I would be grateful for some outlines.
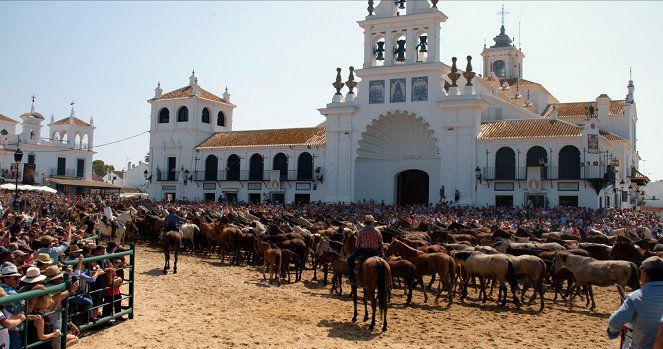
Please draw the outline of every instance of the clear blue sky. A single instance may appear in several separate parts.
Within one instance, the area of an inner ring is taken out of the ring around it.
[[[324,121],[316,110],[331,101],[336,67],[361,66],[363,57],[363,33],[356,23],[366,15],[367,1],[269,1],[207,2],[0,2],[0,113],[16,119],[30,108],[30,96],[35,93],[37,110],[49,120],[52,113],[58,120],[69,115],[69,102],[74,99],[77,116],[86,121],[94,115],[96,158],[123,169],[127,161],[138,162],[148,151],[148,134],[109,146],[98,146],[146,131],[149,127],[149,100],[159,80],[166,92],[185,86],[193,68],[203,88],[220,95],[227,85],[235,104],[234,129],[309,127]],[[631,65],[638,111],[638,150],[645,161],[639,167],[653,179],[663,179],[663,161],[658,153],[661,148],[660,134],[663,124],[660,109],[659,83],[662,79],[663,40],[662,2],[527,2],[505,2],[507,34],[522,42],[524,78],[541,83],[562,102],[589,101],[604,92],[614,99],[624,99]],[[441,58],[449,64],[451,56],[479,56],[485,39],[489,45],[499,30],[500,2],[440,2],[437,6],[450,18],[442,26]]]

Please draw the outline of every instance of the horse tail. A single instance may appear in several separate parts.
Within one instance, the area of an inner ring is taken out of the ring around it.
[[[639,270],[637,266],[634,263],[630,262],[630,267],[631,271],[629,280],[628,285],[634,290],[636,290],[640,288],[640,279]]]
[[[389,293],[388,286],[389,280],[386,280],[386,274],[385,261],[377,257],[377,292],[378,302],[380,314],[380,318],[382,318],[387,310]]]
[[[514,269],[512,261],[507,259],[508,266],[507,271],[505,278],[505,279],[509,284],[513,286],[517,286],[517,280]]]
[[[450,257],[449,260],[449,269],[450,285],[451,295],[452,299],[455,291],[455,285],[456,277],[455,273],[456,271],[456,267],[454,259]]]
[[[167,235],[169,243],[171,246],[175,246],[176,242],[175,236],[172,233],[168,232]]]

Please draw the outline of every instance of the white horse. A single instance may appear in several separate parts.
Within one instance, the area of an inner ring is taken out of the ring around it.
[[[115,218],[118,226],[116,230],[115,241],[120,245],[126,231],[126,224],[129,222],[134,222],[133,215],[139,212],[136,209],[130,206],[128,210],[122,213]],[[106,224],[102,221],[98,219],[97,224],[99,232],[101,236],[108,236],[110,241],[112,239],[111,235],[112,231],[112,227],[110,224]]]
[[[186,223],[179,226],[179,230],[182,235],[183,239],[183,245],[185,240],[190,240],[192,245],[192,250],[195,254],[196,248],[196,242],[199,237],[200,233],[200,229],[196,224],[190,223]]]

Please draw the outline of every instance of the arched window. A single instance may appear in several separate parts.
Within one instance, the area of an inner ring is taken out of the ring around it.
[[[167,108],[162,108],[159,113],[159,123],[169,123],[169,109]]]
[[[250,156],[249,169],[249,180],[263,180],[264,163],[264,159],[262,155],[257,153]]]
[[[581,170],[580,167],[580,154],[579,150],[575,146],[567,145],[560,149],[559,154],[558,164],[559,168],[559,179],[580,179]]]
[[[178,111],[177,121],[180,122],[188,122],[188,116],[189,114],[188,109],[186,106],[182,106]]]
[[[205,123],[209,124],[210,122],[210,113],[208,108],[203,108],[202,113],[202,123]]]
[[[209,181],[216,181],[217,179],[218,163],[218,158],[214,155],[210,155],[206,158],[205,163],[205,171],[204,180]]]
[[[541,178],[544,179],[548,178],[546,169],[548,164],[547,151],[543,148],[539,146],[534,146],[528,150],[527,154],[526,165],[528,167],[541,167]]]
[[[496,60],[493,64],[492,68],[497,77],[501,78],[505,78],[506,76],[506,67],[505,62],[501,60]]]
[[[226,179],[229,180],[240,180],[240,157],[237,155],[233,154],[228,157],[226,171]]]
[[[297,165],[297,180],[313,180],[313,158],[311,154],[306,151],[299,156]]]
[[[506,147],[502,147],[497,151],[495,159],[495,179],[515,179],[516,159],[515,153],[512,148]]]
[[[279,170],[280,172],[280,180],[287,180],[288,166],[288,159],[286,155],[282,153],[279,153],[274,156],[273,163],[273,170]]]
[[[217,126],[225,126],[225,116],[223,112],[221,110],[217,115]]]

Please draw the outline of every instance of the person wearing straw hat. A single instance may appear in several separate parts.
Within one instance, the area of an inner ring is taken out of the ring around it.
[[[350,254],[347,259],[347,269],[349,282],[352,284],[356,283],[354,272],[356,265],[356,260],[360,257],[366,258],[380,255],[383,247],[383,241],[381,233],[374,227],[376,221],[372,215],[366,215],[364,219],[364,227],[356,233],[355,251]]]
[[[42,271],[49,267],[53,262],[54,260],[46,253],[38,253],[35,259],[35,265]]]
[[[59,246],[53,246],[56,239],[49,235],[45,235],[41,240],[42,246],[43,247],[36,250],[35,253],[47,253],[54,261],[50,264],[55,266],[59,261],[59,256],[66,251],[71,243],[71,239],[72,225],[70,221],[68,224],[68,228],[65,234],[65,240]]]
[[[14,265],[9,265],[1,268],[0,271],[0,276],[2,283],[2,290],[8,295],[14,295],[18,293],[17,290],[21,276],[22,276]],[[17,349],[22,347],[22,335],[24,324],[22,323],[10,329],[9,327],[10,349],[15,348]],[[10,303],[4,305],[3,313],[7,316],[17,316],[24,313],[25,301],[21,300]]]

